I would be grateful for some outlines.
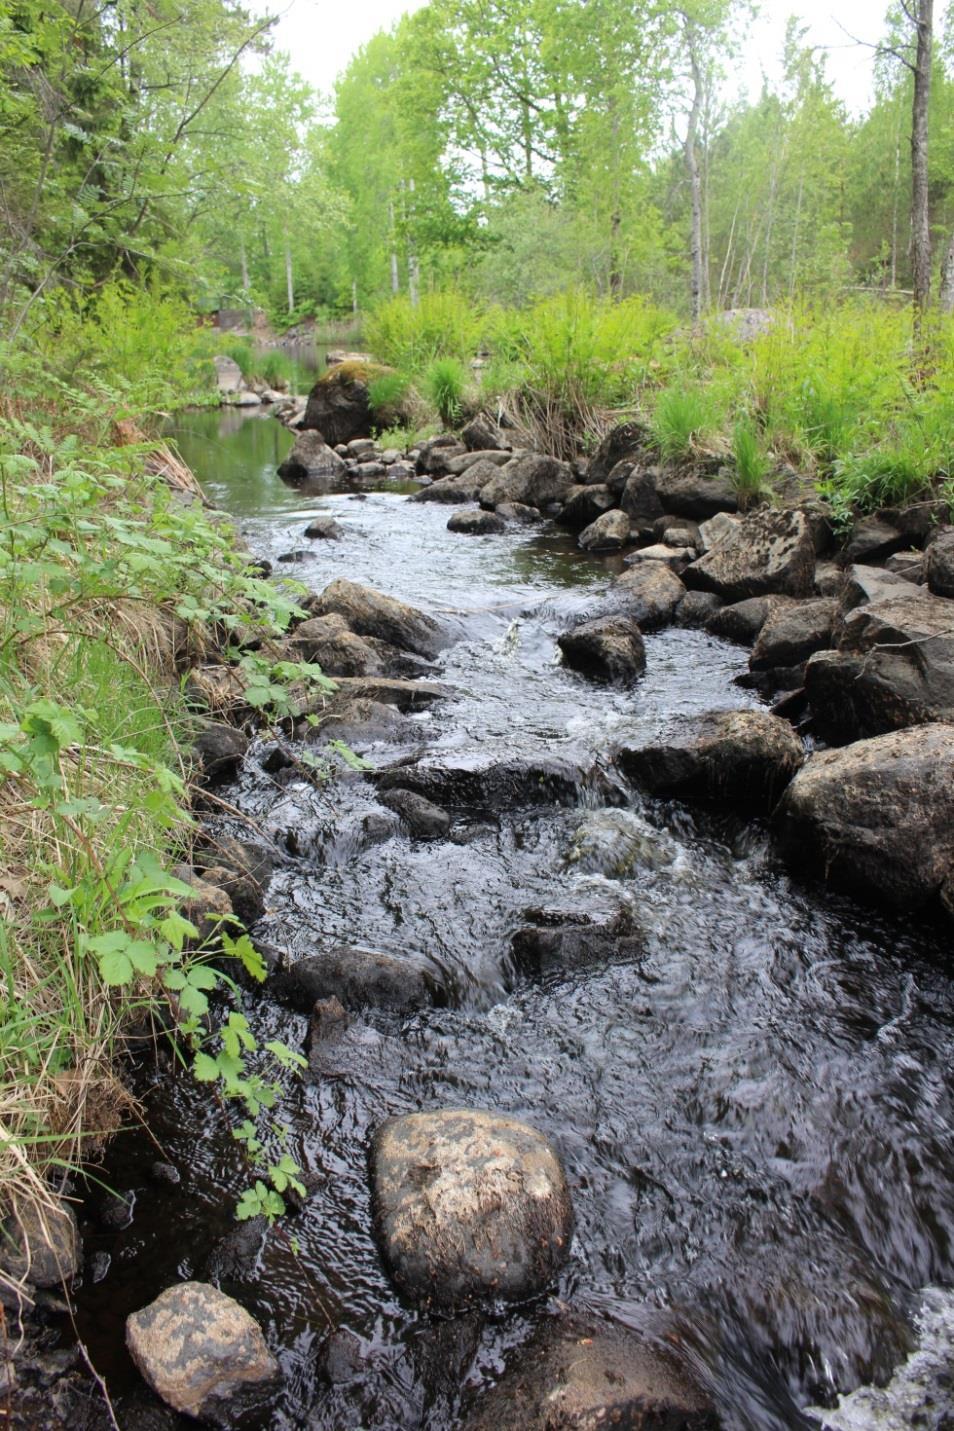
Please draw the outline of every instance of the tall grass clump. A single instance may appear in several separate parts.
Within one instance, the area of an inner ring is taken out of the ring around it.
[[[270,348],[254,360],[255,375],[259,377],[272,388],[291,389],[297,384],[297,365],[291,357],[278,349]]]
[[[687,457],[717,435],[718,421],[711,393],[701,386],[676,384],[661,391],[656,400],[651,422],[651,432],[661,455],[668,459],[675,460]]]
[[[750,418],[742,417],[735,422],[732,435],[732,450],[734,465],[732,477],[733,485],[743,510],[764,493],[771,464],[757,428]]]
[[[484,317],[472,300],[455,290],[448,289],[422,294],[416,306],[406,296],[397,296],[382,304],[369,315],[364,326],[365,341],[374,358],[411,374],[421,374],[435,359],[451,357],[465,363],[475,356],[483,339]]]
[[[452,427],[460,421],[467,381],[467,374],[461,362],[453,358],[440,358],[431,363],[424,375],[424,392],[433,405],[445,427]]]

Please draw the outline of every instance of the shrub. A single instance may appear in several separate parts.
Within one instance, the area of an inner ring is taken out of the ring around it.
[[[371,352],[380,360],[412,374],[422,373],[435,359],[447,357],[467,361],[475,355],[480,345],[484,326],[483,315],[470,299],[453,289],[422,294],[416,307],[404,296],[394,297],[375,310],[365,323],[365,338]]]
[[[460,420],[467,377],[462,364],[454,358],[442,358],[434,361],[426,371],[424,383],[425,393],[436,409],[445,427],[451,427]]]

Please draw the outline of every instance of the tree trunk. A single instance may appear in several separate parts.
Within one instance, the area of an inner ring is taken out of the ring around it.
[[[285,272],[286,280],[287,303],[289,315],[294,311],[295,303],[292,256],[289,237],[286,233],[284,247]]]
[[[941,310],[946,314],[954,313],[954,235],[952,235],[942,264],[941,275],[941,282],[939,299]]]
[[[419,263],[413,239],[409,237],[408,262],[408,289],[411,305],[417,308],[419,301]],[[408,183],[408,188],[411,198],[410,211],[411,226],[413,226],[414,211],[415,180],[411,178]]]
[[[690,184],[691,202],[691,231],[690,246],[691,268],[691,313],[694,323],[700,319],[703,309],[705,285],[703,266],[703,226],[701,173],[697,148],[698,127],[704,94],[702,74],[698,51],[698,41],[694,25],[686,18],[685,23],[693,87],[693,95],[688,124],[685,155]]]
[[[250,287],[247,253],[244,238],[240,239],[240,254],[241,276],[242,291],[243,295],[247,295]]]
[[[400,283],[398,257],[396,245],[394,202],[389,200],[389,226],[391,246],[390,261],[391,290],[393,295],[398,295],[400,287]]]
[[[931,245],[929,220],[928,149],[929,107],[933,29],[933,0],[918,0],[916,25],[917,35],[911,139],[912,169],[912,262],[916,337],[920,338],[923,315],[930,300],[931,278]]]

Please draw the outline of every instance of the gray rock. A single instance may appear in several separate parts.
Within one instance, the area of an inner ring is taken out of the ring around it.
[[[634,463],[645,456],[651,447],[648,430],[639,422],[626,422],[617,425],[604,436],[590,462],[586,476],[587,483],[597,484],[606,482],[609,475],[618,464],[625,461]]]
[[[243,389],[238,392],[224,399],[230,405],[243,408],[256,406],[260,406],[262,400],[259,394],[249,389]]]
[[[431,617],[393,598],[344,578],[333,580],[310,604],[313,616],[337,614],[343,617],[350,629],[360,635],[377,638],[399,648],[429,659],[433,658],[445,643],[438,623]]]
[[[520,1347],[499,1382],[481,1397],[474,1412],[462,1422],[463,1431],[594,1431],[615,1426],[633,1431],[717,1431],[721,1423],[709,1397],[697,1386],[675,1353],[680,1341],[660,1326],[653,1337],[608,1323],[589,1313],[545,1319],[527,1345]]]
[[[565,760],[547,756],[530,759],[500,759],[483,748],[470,754],[426,756],[413,764],[377,771],[372,777],[380,790],[403,788],[413,790],[442,807],[468,807],[498,811],[527,806],[576,803],[580,789],[589,782],[592,773]]]
[[[413,835],[420,839],[441,839],[450,831],[451,819],[446,811],[412,790],[395,788],[381,791],[379,797],[381,804],[398,814]]]
[[[614,584],[611,598],[645,631],[669,625],[686,591],[682,581],[661,562],[646,562],[623,573]]]
[[[359,462],[373,457],[378,449],[375,442],[371,437],[360,437],[347,442],[345,446],[348,456]]]
[[[938,533],[931,541],[925,550],[925,571],[927,583],[930,592],[939,597],[954,598],[954,528],[947,528]]]
[[[787,722],[761,711],[735,711],[688,717],[676,721],[665,738],[636,747],[623,747],[618,753],[617,762],[627,777],[652,794],[708,797],[770,810],[805,758],[801,742]]]
[[[816,563],[814,587],[816,595],[827,597],[841,597],[845,582],[845,573],[843,568],[834,562],[825,561]]]
[[[759,670],[798,666],[817,651],[828,648],[831,644],[837,602],[832,598],[818,598],[786,605],[770,613],[761,629],[750,658],[750,669]]]
[[[861,605],[909,593],[908,586],[897,573],[863,566],[853,566],[843,573],[839,601],[839,609],[842,616]]]
[[[558,643],[566,666],[598,679],[623,682],[631,681],[645,671],[645,649],[640,628],[634,620],[624,615],[612,615],[584,623],[558,637]]]
[[[230,397],[242,391],[244,379],[238,363],[227,355],[218,354],[213,356],[213,362],[216,372],[216,379],[218,388],[221,395]]]
[[[318,516],[312,520],[304,530],[304,536],[311,539],[339,540],[343,534],[342,529],[336,520],[330,516]]]
[[[222,1426],[234,1425],[233,1415],[271,1387],[277,1379],[280,1371],[255,1320],[235,1301],[208,1284],[187,1282],[166,1290],[146,1308],[127,1317],[126,1340],[131,1357],[144,1378],[161,1399],[181,1413]]]
[[[581,531],[607,512],[617,506],[617,500],[605,484],[579,486],[571,489],[563,508],[560,519],[561,523],[572,530]]]
[[[474,535],[494,535],[502,533],[506,530],[506,521],[495,512],[479,510],[468,510],[453,514],[447,524],[447,529],[452,532]]]
[[[473,450],[451,459],[446,463],[448,475],[462,475],[479,462],[494,467],[501,467],[507,464],[511,459],[512,455],[509,451],[501,450]]]
[[[658,495],[666,510],[701,522],[721,512],[734,513],[738,511],[738,498],[729,476],[721,473],[715,474],[679,468],[671,468],[662,470],[656,484]]]
[[[846,561],[850,564],[880,561],[901,549],[906,543],[906,537],[903,533],[877,515],[863,518],[854,525],[845,553]]]
[[[365,461],[356,464],[351,468],[350,475],[352,480],[361,483],[371,482],[386,476],[386,465],[378,461]]]
[[[857,606],[843,617],[836,650],[816,653],[806,667],[805,683],[816,728],[829,739],[845,740],[929,722],[954,720],[954,605],[899,579],[899,594]]]
[[[658,468],[637,467],[629,475],[620,498],[621,509],[629,516],[633,527],[641,536],[650,537],[654,535],[655,523],[667,513],[657,492],[656,479]]]
[[[802,597],[813,594],[815,549],[812,525],[807,514],[797,509],[762,509],[746,516],[703,557],[689,566],[683,576],[688,587],[712,591],[727,601],[734,602],[750,597],[773,593]]]
[[[534,1128],[504,1114],[463,1109],[446,1109],[388,1120],[373,1136],[371,1158],[374,1223],[385,1261],[397,1287],[419,1307],[456,1311],[483,1299],[524,1301],[541,1294],[550,1286],[568,1254],[573,1222],[570,1196],[560,1159],[551,1142]]]
[[[338,696],[342,707],[350,706],[359,701],[371,702],[387,706],[394,706],[401,711],[410,711],[425,708],[439,700],[446,698],[449,693],[448,688],[438,683],[421,680],[369,676],[336,678]],[[330,716],[337,707],[326,713]],[[323,714],[327,708],[322,704]]]
[[[484,487],[480,495],[481,506],[493,507],[502,502],[515,502],[541,509],[554,502],[561,502],[573,484],[572,472],[569,465],[553,457],[530,453],[516,458],[502,468],[497,470],[495,475]]]
[[[607,916],[599,917],[586,912],[537,909],[524,912],[528,923],[516,931],[511,940],[511,953],[514,966],[519,974],[537,977],[557,972],[584,969],[612,960],[631,961],[641,958],[646,950],[645,936],[634,927],[631,912],[623,905]]]
[[[705,628],[711,619],[721,607],[720,599],[712,593],[696,591],[690,591],[685,594],[676,610],[675,617],[676,625],[689,628]]]
[[[630,518],[619,509],[605,512],[582,531],[578,538],[578,545],[582,550],[596,552],[615,551],[630,543]]]
[[[324,616],[312,617],[300,624],[285,641],[291,659],[318,664],[327,676],[360,676],[382,674],[386,666],[379,653],[371,643],[352,631],[342,616],[334,613]]]
[[[677,857],[677,847],[669,836],[661,832],[634,810],[612,808],[587,812],[574,833],[566,859],[567,866],[587,873],[600,875],[607,879],[626,879],[647,871],[656,871],[671,866]]]
[[[0,1228],[0,1269],[10,1281],[23,1281],[37,1288],[68,1286],[81,1267],[81,1245],[77,1218],[70,1204],[50,1192],[43,1199],[20,1196],[14,1200],[12,1211]]]
[[[448,474],[448,463],[455,458],[464,455],[467,450],[463,443],[454,435],[445,433],[428,440],[421,444],[416,463],[418,472],[435,477],[440,477]]]
[[[322,434],[317,431],[303,431],[296,439],[291,451],[277,469],[279,477],[293,485],[307,484],[311,490],[339,490],[347,483],[348,469],[344,461],[326,442]]]
[[[618,504],[620,502],[623,492],[632,473],[634,464],[628,461],[620,461],[610,471],[605,480],[605,484],[596,485],[605,485]],[[591,480],[588,472],[585,481]]]
[[[825,877],[858,893],[865,900],[876,899],[898,907],[920,907],[939,896],[954,867],[954,727],[946,724],[928,724],[860,741],[843,749],[813,753],[786,793],[777,812],[776,825],[783,852],[795,863],[812,867]]]
[[[497,465],[482,459],[473,463],[462,473],[444,477],[415,493],[411,500],[417,502],[435,502],[456,503],[473,502],[477,500],[484,489],[500,470]]]
[[[487,413],[480,413],[466,424],[461,431],[461,438],[470,450],[508,449],[511,445],[504,432],[496,422]]]
[[[300,958],[272,980],[272,986],[277,994],[301,1012],[310,1012],[318,1000],[336,998],[347,1008],[375,1007],[404,1012],[431,1005],[436,984],[433,972],[422,963],[379,950],[353,944],[339,944],[319,953]]]
[[[698,525],[690,522],[685,525],[665,525],[660,532],[657,522],[657,533],[659,541],[665,546],[690,549],[694,555],[699,554],[699,546]]]
[[[625,559],[628,565],[635,566],[643,562],[652,561],[662,562],[671,570],[678,574],[685,569],[696,554],[694,549],[674,547],[661,543],[657,543],[632,553]]]
[[[497,505],[495,509],[497,515],[509,522],[514,522],[521,525],[532,525],[539,524],[542,519],[539,510],[524,504],[512,502],[504,502]]]
[[[209,839],[208,843],[195,851],[194,860],[205,882],[226,892],[236,915],[246,928],[255,923],[265,910],[265,894],[275,868],[275,861],[270,852],[261,845],[239,840],[229,836],[220,835]]]
[[[702,555],[706,553],[735,531],[742,519],[739,515],[734,515],[727,512],[721,512],[698,525],[698,545]]]
[[[893,574],[902,576],[906,581],[916,585],[924,583],[926,575],[926,554],[916,549],[896,553],[885,560],[885,569]],[[935,594],[945,595],[944,591]]]
[[[195,739],[193,746],[204,784],[215,785],[233,779],[249,748],[249,740],[242,731],[233,726],[217,722],[206,722]]]

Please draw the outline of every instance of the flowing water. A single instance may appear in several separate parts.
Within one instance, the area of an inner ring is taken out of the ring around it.
[[[153,1138],[134,1132],[114,1142],[103,1175],[127,1201],[91,1197],[79,1329],[112,1391],[121,1426],[153,1425],[122,1347],[124,1316],[185,1276],[214,1280],[252,1310],[279,1356],[285,1378],[263,1425],[276,1428],[455,1428],[554,1301],[443,1323],[409,1310],[386,1279],[370,1230],[367,1154],[370,1132],[389,1114],[456,1104],[503,1110],[546,1130],[560,1146],[574,1193],[577,1233],[555,1298],[638,1328],[652,1307],[666,1308],[687,1360],[716,1398],[727,1427],[759,1431],[820,1424],[807,1409],[891,1376],[915,1346],[924,1289],[954,1282],[951,1071],[954,1007],[944,932],[915,920],[888,917],[791,878],[776,860],[766,828],[722,811],[642,798],[621,786],[608,767],[612,747],[681,713],[754,704],[735,684],[747,653],[698,632],[674,629],[647,638],[647,673],[631,691],[594,686],[557,664],[555,635],[597,605],[614,574],[613,563],[579,556],[567,535],[548,528],[479,539],[447,533],[448,508],[385,491],[308,499],[273,475],[290,438],[272,418],[198,413],[181,419],[179,445],[214,500],[233,513],[254,550],[271,558],[309,545],[308,558],[287,569],[314,588],[344,574],[434,612],[455,638],[439,664],[452,698],[355,747],[377,766],[425,748],[454,764],[550,755],[606,770],[571,806],[457,811],[451,840],[427,844],[381,827],[372,785],[356,773],[320,788],[267,776],[254,749],[240,780],[223,794],[283,853],[257,937],[294,958],[340,938],[426,959],[447,991],[443,1005],[399,1021],[380,1014],[354,1023],[318,1077],[289,1082],[281,1113],[311,1189],[302,1211],[271,1231],[236,1227],[231,1210],[248,1177],[220,1110],[205,1091],[161,1063],[144,1087]],[[532,906],[591,912],[627,908],[646,938],[645,957],[529,979],[513,967],[509,940]],[[936,1410],[920,1421],[887,1389],[888,1410],[843,1410],[833,1426],[954,1426],[938,1375],[931,1384]],[[257,991],[241,997],[257,1038],[303,1046],[307,1022]],[[333,512],[345,531],[341,542],[303,543],[301,531],[315,512]],[[949,1366],[951,1312],[929,1322]]]

